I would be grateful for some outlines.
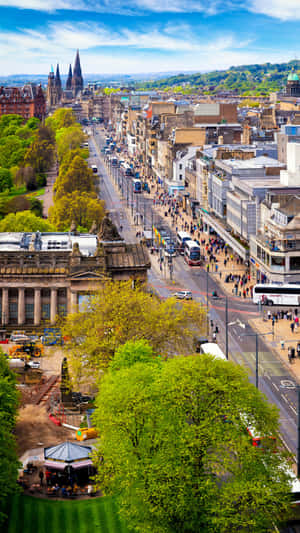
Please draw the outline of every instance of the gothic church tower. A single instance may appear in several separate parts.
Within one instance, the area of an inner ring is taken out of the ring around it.
[[[79,51],[80,50],[77,50],[74,67],[73,72],[72,80],[72,84],[73,96],[76,97],[83,89],[84,83],[83,85],[83,80],[80,62]]]

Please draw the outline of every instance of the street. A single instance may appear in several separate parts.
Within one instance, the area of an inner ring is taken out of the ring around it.
[[[142,228],[135,226],[132,221],[137,213],[143,215],[142,221],[143,229],[151,229],[153,224],[166,226],[165,220],[154,210],[152,200],[147,193],[133,194],[132,179],[123,175],[118,168],[111,169],[112,180],[104,164],[104,157],[100,151],[104,144],[104,133],[98,131],[90,140],[90,153],[93,154],[89,162],[98,166],[98,173],[100,177],[100,196],[106,203],[106,207],[118,229],[122,226],[121,236],[128,242],[133,242],[137,241],[136,232]],[[165,298],[171,295],[175,290],[182,289],[191,290],[194,299],[206,305],[207,295],[209,302],[209,320],[219,327],[217,341],[224,353],[226,349],[226,329],[225,294],[215,280],[215,273],[208,274],[203,267],[189,267],[180,255],[173,259],[173,281],[169,280],[170,275],[168,267],[160,271],[157,255],[151,256],[152,267],[148,275],[149,283],[160,296]],[[281,431],[285,445],[295,456],[297,448],[297,384],[286,366],[279,360],[265,343],[262,336],[258,336],[258,355],[259,389],[266,395],[269,400],[279,408]],[[250,381],[255,384],[256,378],[256,333],[248,323],[250,319],[258,316],[257,307],[249,300],[243,300],[232,296],[228,301],[228,345],[229,359],[243,366],[249,374]],[[210,296],[215,289],[221,297],[214,301]],[[170,234],[175,238],[174,231],[169,227]]]

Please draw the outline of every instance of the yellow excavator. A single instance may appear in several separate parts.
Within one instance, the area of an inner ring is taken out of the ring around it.
[[[13,358],[20,358],[41,357],[44,353],[44,349],[42,344],[33,342],[25,342],[27,343],[15,345],[9,348],[9,356]]]

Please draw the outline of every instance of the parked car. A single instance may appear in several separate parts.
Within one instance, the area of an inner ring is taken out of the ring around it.
[[[174,297],[178,299],[192,300],[192,292],[190,291],[181,290],[183,291],[178,291],[172,295]]]
[[[39,369],[40,367],[40,361],[36,361],[32,360],[34,361],[30,361],[26,363],[29,367],[35,369]]]

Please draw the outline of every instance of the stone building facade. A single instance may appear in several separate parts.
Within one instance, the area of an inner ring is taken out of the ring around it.
[[[16,114],[20,115],[27,120],[32,117],[38,118],[41,120],[45,117],[46,111],[46,101],[43,90],[41,86],[37,86],[30,84],[28,84],[23,87],[0,87],[0,116],[10,114]]]
[[[108,278],[114,280],[133,280],[146,281],[150,262],[147,250],[140,244],[126,244],[123,240],[102,241],[95,235],[85,234],[77,235],[66,233],[51,233],[44,234],[38,233],[0,233],[0,313],[3,331],[18,328],[38,328],[45,324],[55,324],[58,315],[63,316],[75,310],[88,294],[92,293]]]

